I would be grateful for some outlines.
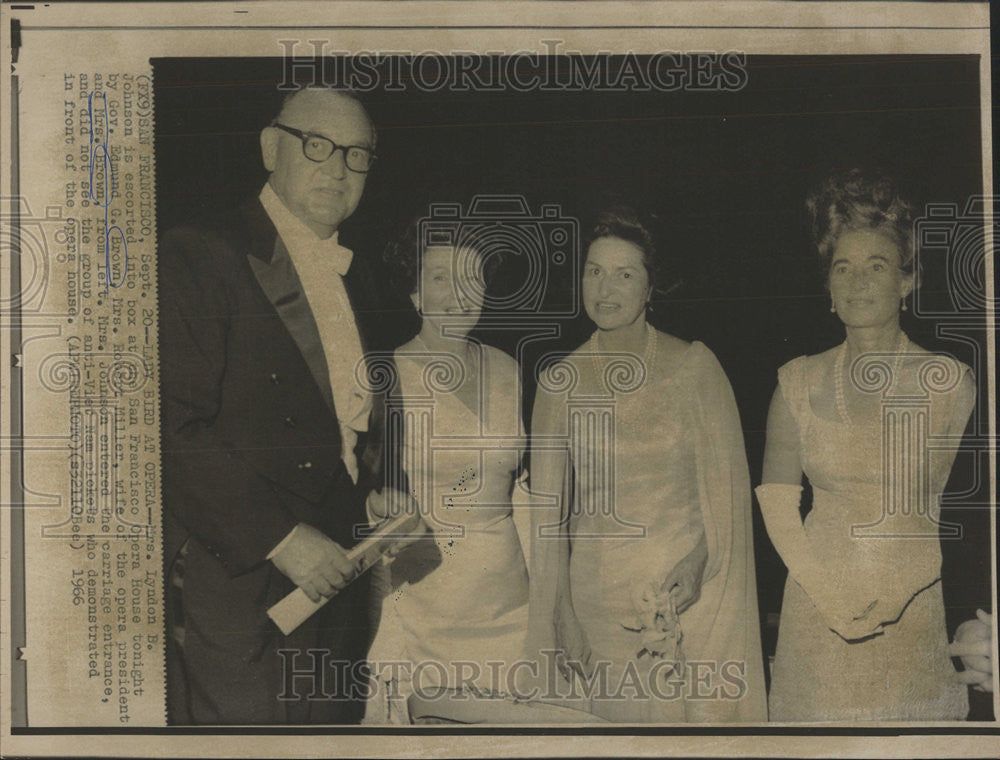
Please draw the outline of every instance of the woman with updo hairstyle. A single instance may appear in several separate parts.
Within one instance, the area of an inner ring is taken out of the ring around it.
[[[662,282],[662,265],[650,218],[630,206],[614,205],[601,212],[589,226],[582,270],[582,302],[596,329],[587,342],[541,372],[532,420],[531,439],[532,544],[529,654],[546,664],[553,662],[543,653],[557,651],[553,691],[584,700],[591,712],[615,722],[764,721],[766,712],[752,545],[749,478],[738,411],[728,378],[712,352],[701,342],[690,343],[654,329],[645,319],[653,292]]]
[[[833,172],[807,199],[814,240],[830,296],[830,310],[845,325],[846,341],[820,354],[796,358],[781,367],[769,413],[762,485],[756,489],[768,534],[788,569],[771,684],[770,717],[775,721],[892,720],[909,721],[963,719],[968,711],[966,688],[956,677],[949,655],[940,577],[939,502],[975,399],[971,369],[949,357],[935,355],[914,344],[900,328],[900,316],[914,287],[913,211],[886,174],[852,169]],[[803,473],[812,488],[813,506],[803,522],[799,510]]]
[[[463,707],[474,721],[483,720],[475,697],[510,695],[516,663],[522,660],[527,622],[528,576],[520,541],[513,519],[512,499],[526,442],[521,419],[519,365],[499,349],[469,339],[486,301],[486,282],[496,263],[486,227],[456,226],[450,240],[438,242],[416,221],[385,253],[393,281],[411,301],[420,319],[419,333],[393,353],[399,379],[390,395],[402,414],[401,460],[410,492],[416,500],[430,534],[399,552],[390,563],[375,567],[373,615],[379,627],[368,657],[374,675],[365,723],[407,723],[424,719],[423,709],[444,715]]]

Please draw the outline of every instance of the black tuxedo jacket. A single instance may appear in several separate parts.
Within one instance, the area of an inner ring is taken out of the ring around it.
[[[355,542],[353,527],[364,519],[362,500],[381,469],[383,405],[376,396],[369,433],[358,442],[360,478],[356,488],[341,461],[341,441],[325,359],[316,325],[284,247],[260,202],[256,198],[232,217],[212,224],[175,229],[165,235],[160,246],[159,308],[164,488],[166,512],[167,562],[186,539],[193,535],[236,576],[257,566],[298,522],[310,523],[347,547]],[[362,256],[355,256],[345,281],[365,351],[388,351],[377,288]]]
[[[293,716],[287,700],[276,700],[285,686],[279,649],[321,647],[345,662],[364,661],[368,638],[366,579],[357,580],[290,637],[282,637],[265,610],[295,588],[265,557],[300,521],[312,525],[346,548],[357,542],[356,526],[365,524],[364,497],[383,479],[383,397],[375,394],[369,432],[358,441],[359,483],[354,485],[341,459],[341,439],[324,355],[316,325],[284,245],[257,198],[229,217],[172,230],[162,237],[158,250],[162,457],[166,573],[177,649],[168,649],[168,695],[187,702],[171,710],[173,722],[349,722],[357,717],[329,702],[330,711],[319,715],[315,701]],[[344,280],[366,353],[391,350],[380,295],[364,257],[356,255]]]

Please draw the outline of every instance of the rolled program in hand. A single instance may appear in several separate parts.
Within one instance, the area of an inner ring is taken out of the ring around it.
[[[359,569],[355,579],[366,571],[398,542],[404,540],[418,529],[421,517],[415,513],[409,513],[387,520],[379,525],[373,534],[350,550],[346,555],[349,561],[358,563]],[[266,613],[284,634],[289,635],[337,594],[322,598],[317,602],[313,602],[301,588],[297,588],[269,609]]]

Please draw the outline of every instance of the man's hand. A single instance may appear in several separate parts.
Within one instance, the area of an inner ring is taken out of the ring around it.
[[[978,691],[992,692],[994,667],[991,655],[993,616],[981,610],[977,610],[977,619],[965,621],[957,627],[954,640],[949,646],[949,653],[954,657],[960,657],[965,670],[957,673],[959,680],[972,686]]]
[[[391,488],[386,488],[381,492],[372,491],[368,496],[367,507],[372,519],[379,522],[383,520],[397,517],[402,514],[419,514],[419,504],[413,496]],[[430,532],[429,528],[422,518],[417,526],[412,530],[408,536],[400,538],[393,543],[386,553],[390,558],[394,557],[404,549]]]
[[[322,597],[329,597],[346,586],[357,575],[359,568],[347,559],[345,550],[320,531],[306,524],[300,523],[289,541],[271,560],[275,566],[303,591],[314,602],[319,602]]]

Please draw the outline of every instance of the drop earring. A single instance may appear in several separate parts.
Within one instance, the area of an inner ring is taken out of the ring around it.
[[[901,297],[901,311],[906,312],[908,309],[906,302],[905,297]]]
[[[831,301],[830,309],[829,309],[831,313],[836,313],[836,308],[834,302]]]

